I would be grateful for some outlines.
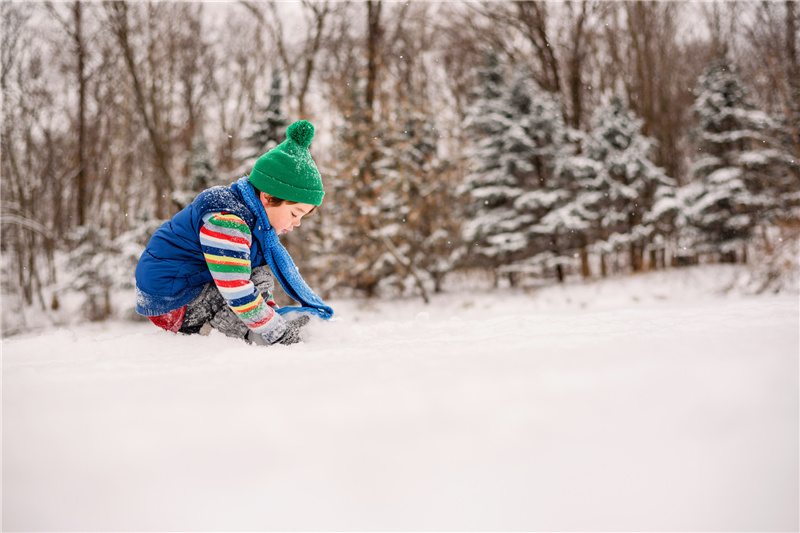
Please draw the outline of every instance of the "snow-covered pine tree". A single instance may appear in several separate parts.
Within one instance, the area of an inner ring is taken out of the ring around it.
[[[380,157],[376,162],[376,175],[384,185],[383,193],[378,199],[378,208],[390,217],[380,231],[380,237],[386,249],[395,261],[395,274],[383,281],[390,284],[396,277],[401,290],[411,285],[416,286],[426,300],[429,287],[439,291],[445,275],[453,269],[459,246],[459,220],[453,215],[457,200],[453,180],[454,170],[438,158],[438,143],[440,136],[428,113],[416,108],[409,102],[403,102],[395,115],[393,126],[384,131],[379,148]]]
[[[504,98],[508,94],[504,70],[496,54],[487,55],[486,63],[478,73],[478,85],[474,91],[474,101],[468,110],[463,126],[474,143],[467,155],[474,163],[468,167],[471,171],[461,188],[471,199],[470,219],[465,222],[463,230],[464,240],[469,244],[468,255],[470,263],[485,267],[496,268],[507,262],[507,258],[493,238],[504,233],[503,224],[514,225],[513,201],[523,192],[515,184],[515,180],[508,173],[502,160],[506,150],[506,136],[511,127],[510,114]]]
[[[282,86],[282,75],[280,70],[276,68],[272,70],[272,78],[267,103],[259,107],[254,115],[254,119],[249,126],[244,137],[245,143],[237,152],[236,157],[242,163],[228,176],[232,179],[237,179],[242,176],[248,174],[259,157],[285,140],[285,132],[290,122],[288,117],[283,110],[283,103],[285,96]]]
[[[521,212],[514,206],[524,193],[541,187],[549,180],[553,151],[551,135],[558,135],[549,115],[551,105],[526,72],[516,72],[510,84],[506,83],[504,70],[496,56],[490,55],[485,66],[479,73],[474,102],[468,110],[463,126],[473,141],[473,147],[467,154],[475,163],[461,188],[471,199],[470,219],[464,224],[463,237],[469,245],[468,256],[472,264],[490,268],[495,270],[534,255],[537,251],[530,238],[529,228],[536,222],[531,203],[521,203]]]
[[[80,226],[70,235],[71,250],[67,256],[67,266],[63,273],[63,278],[56,288],[56,294],[75,292],[82,294],[84,299],[81,311],[86,319],[94,321],[104,320],[114,315],[128,319],[141,320],[141,316],[135,313],[133,301],[116,302],[120,308],[115,310],[115,293],[132,290],[135,284],[135,270],[139,259],[149,239],[163,221],[156,219],[138,219],[129,231],[123,233],[112,239],[107,229],[96,225]]]
[[[285,140],[285,131],[289,123],[289,119],[283,111],[283,101],[285,97],[282,87],[282,78],[280,70],[273,68],[272,78],[268,101],[266,106],[260,108],[253,124],[253,129],[245,139],[253,150],[250,157],[257,158]]]
[[[439,133],[429,115],[406,102],[371,126],[356,109],[337,131],[337,167],[331,172],[330,193],[337,200],[323,209],[327,227],[326,249],[311,259],[324,280],[337,280],[339,286],[348,286],[367,296],[380,294],[417,292],[426,298],[431,289],[439,290],[446,274],[452,270],[459,248],[459,221],[449,206],[455,205],[454,169],[438,158]]]
[[[602,191],[602,165],[598,162],[581,155],[574,154],[557,159],[554,186],[541,196],[542,206],[547,211],[530,230],[536,234],[549,239],[549,249],[536,258],[536,262],[545,266],[554,268],[557,280],[563,283],[566,273],[564,267],[570,264],[575,256],[580,256],[582,275],[587,278],[590,274],[588,258],[589,236],[597,233],[597,213],[603,210],[603,203],[607,198]]]
[[[697,120],[697,157],[691,169],[692,181],[684,191],[688,204],[688,219],[699,230],[700,240],[695,247],[699,253],[712,254],[725,263],[746,260],[746,245],[758,224],[782,218],[800,203],[792,167],[798,164],[791,155],[780,148],[776,134],[780,127],[776,121],[753,105],[736,66],[725,56],[713,60],[706,71],[698,80],[697,97],[693,110]]]
[[[113,268],[119,255],[120,251],[106,229],[98,226],[90,225],[78,227],[71,237],[72,250],[69,254],[66,280],[62,284],[62,291],[73,290],[83,294],[85,298],[82,310],[87,320],[98,321],[111,317],[112,311],[111,290],[119,280],[115,276],[117,269]]]
[[[398,218],[390,213],[384,212],[378,202],[387,188],[375,171],[375,161],[378,156],[378,139],[386,134],[381,125],[372,123],[359,95],[354,92],[345,113],[345,119],[334,131],[334,165],[330,172],[331,179],[326,182],[326,190],[336,201],[326,204],[320,215],[325,216],[325,231],[327,236],[312,261],[320,276],[323,290],[338,287],[350,287],[357,293],[371,297],[377,295],[380,281],[395,271],[395,260],[387,250],[377,229],[385,227],[386,217],[392,217],[392,223]]]
[[[579,257],[581,274],[585,278],[591,275],[589,255],[592,250],[600,255],[600,274],[604,276],[608,273],[607,255],[616,252],[621,248],[626,249],[630,266],[635,271],[641,270],[644,263],[643,255],[647,247],[664,246],[664,237],[654,240],[657,230],[668,234],[671,218],[675,213],[676,205],[668,200],[673,193],[672,181],[649,160],[648,153],[652,142],[641,134],[641,122],[616,97],[606,95],[592,117],[590,133],[569,132],[575,146],[572,152],[562,151],[556,166],[554,185],[549,191],[550,210],[533,229],[539,234],[551,236],[551,255],[545,257],[559,268],[573,257]],[[657,204],[659,211],[653,211]]]
[[[679,197],[679,189],[673,184],[657,186],[653,198],[653,203],[648,212],[644,214],[643,222],[646,227],[651,228],[649,248],[650,258],[650,268],[666,268],[676,263],[679,247],[680,230],[686,227],[684,204]]]
[[[557,164],[570,152],[570,131],[564,122],[561,106],[557,98],[543,90],[528,76],[519,74],[513,84],[512,99],[517,100],[524,112],[519,123],[529,143],[529,156],[532,167],[529,178],[524,185],[525,191],[514,202],[514,210],[532,222],[525,230],[528,246],[526,258],[508,267],[512,270],[533,272],[539,274],[554,267],[556,278],[563,281],[564,275],[559,256],[560,243],[558,225],[548,228],[542,225],[544,218],[567,201],[570,196],[557,176]]]
[[[660,213],[652,212],[657,199],[669,198],[675,182],[666,176],[662,169],[654,165],[649,157],[654,141],[641,133],[643,121],[630,112],[618,97],[605,95],[593,118],[593,128],[585,144],[587,157],[602,164],[603,171],[599,178],[605,182],[600,188],[608,199],[598,221],[602,233],[591,236],[590,240],[606,240],[610,237],[615,246],[622,246],[628,249],[630,267],[635,273],[644,269],[644,253],[652,244],[655,236],[653,223],[659,221],[663,228],[670,216],[674,216],[675,205],[670,206],[664,201],[659,206]]]

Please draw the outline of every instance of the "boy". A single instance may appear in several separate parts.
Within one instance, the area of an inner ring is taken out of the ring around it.
[[[299,329],[309,321],[309,314],[328,320],[334,312],[306,284],[278,237],[300,225],[301,219],[310,214],[321,204],[324,194],[320,175],[308,149],[314,134],[312,123],[302,120],[289,125],[285,141],[259,158],[250,174],[227,187],[214,187],[199,194],[195,200],[155,232],[139,260],[136,270],[136,311],[167,331],[187,333],[207,333],[212,326],[229,336],[243,338],[251,343],[266,345],[278,343],[291,344],[300,341]],[[273,275],[300,306],[279,308],[272,299]]]

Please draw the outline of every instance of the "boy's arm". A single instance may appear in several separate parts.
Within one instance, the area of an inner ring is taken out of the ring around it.
[[[281,340],[287,328],[286,320],[273,310],[268,303],[272,303],[272,294],[262,295],[250,279],[251,273],[250,250],[252,243],[252,235],[249,228],[239,216],[223,213],[208,213],[203,218],[203,225],[200,230],[200,241],[207,264],[217,287],[232,310],[252,331],[258,334],[267,342],[271,344]]]

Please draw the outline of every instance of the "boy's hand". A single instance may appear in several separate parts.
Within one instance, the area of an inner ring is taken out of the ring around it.
[[[301,316],[292,320],[287,322],[287,328],[285,333],[277,343],[281,344],[288,345],[300,342],[300,329],[308,323],[311,319],[306,315],[301,315]]]

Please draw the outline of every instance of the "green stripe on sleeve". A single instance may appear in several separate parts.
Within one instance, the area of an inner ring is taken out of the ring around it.
[[[251,266],[243,265],[221,265],[208,262],[207,264],[211,272],[230,273],[240,273],[245,274],[249,277],[251,273]]]
[[[238,314],[242,320],[248,320],[257,315],[262,314],[266,306],[263,302],[255,308],[251,310],[244,312],[238,312]]]
[[[249,228],[243,221],[240,222],[224,220],[221,220],[214,216],[209,218],[209,222],[219,227],[227,228],[236,230],[248,235],[252,234]]]

